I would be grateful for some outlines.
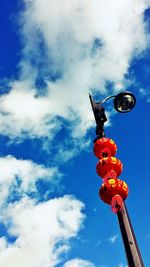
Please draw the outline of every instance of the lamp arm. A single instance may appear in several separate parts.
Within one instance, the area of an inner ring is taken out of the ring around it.
[[[113,95],[109,96],[105,98],[98,102],[96,102],[96,104],[100,104],[100,105],[107,101],[107,100],[111,98],[115,98],[116,96],[117,95]]]

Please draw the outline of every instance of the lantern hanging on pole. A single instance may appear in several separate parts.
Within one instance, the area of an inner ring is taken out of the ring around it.
[[[100,160],[97,164],[96,169],[96,170],[99,176],[103,178],[107,173],[107,172],[112,170],[116,172],[117,177],[122,173],[123,167],[122,162],[118,159],[114,157],[105,157],[101,159]]]
[[[111,205],[112,209],[115,213],[121,210],[123,201],[127,198],[128,194],[128,188],[127,184],[123,181],[119,179],[110,179],[103,183],[99,191],[99,195],[101,199],[102,200],[106,203],[110,205]],[[116,210],[114,206],[115,200],[119,202],[117,209]]]
[[[117,147],[115,143],[112,139],[108,138],[101,138],[97,140],[96,141],[94,144],[94,153],[97,158],[102,159],[104,157],[110,157],[110,156],[114,157],[117,151]]]

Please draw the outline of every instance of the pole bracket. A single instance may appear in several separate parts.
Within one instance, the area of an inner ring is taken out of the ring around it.
[[[96,125],[96,136],[97,136],[95,140],[94,141],[103,137],[105,137],[104,128],[104,124],[107,120],[107,118],[105,114],[105,110],[103,106],[102,107],[101,102],[95,102],[92,97],[90,93],[89,96],[91,104],[95,119]]]

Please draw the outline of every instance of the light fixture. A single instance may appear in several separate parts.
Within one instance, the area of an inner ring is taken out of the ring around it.
[[[126,91],[126,92],[119,93],[119,94],[115,96],[114,101],[114,107],[117,111],[122,113],[126,113],[132,110],[134,107],[136,103],[136,99],[134,95],[130,92]]]
[[[104,124],[107,120],[104,107],[102,106],[105,102],[111,98],[114,98],[114,107],[118,112],[122,113],[126,113],[132,110],[134,107],[136,103],[136,99],[132,92],[126,91],[124,92],[122,92],[116,95],[112,95],[105,98],[98,102],[95,102],[90,94],[89,95],[90,100],[96,123],[96,132],[97,138],[101,138],[104,137]]]

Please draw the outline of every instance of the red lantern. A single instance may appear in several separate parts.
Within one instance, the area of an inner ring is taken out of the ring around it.
[[[114,157],[108,157],[104,158],[101,158],[96,167],[96,170],[99,176],[103,178],[104,178],[104,177],[107,173],[108,172],[112,170],[116,172],[117,177],[121,174],[123,167],[122,162],[118,159]]]
[[[99,191],[99,194],[100,198],[106,203],[110,205],[113,197],[119,195],[124,201],[128,195],[128,188],[127,184],[123,181],[118,179],[111,179],[104,183],[103,183]]]
[[[108,138],[100,138],[102,139],[98,139],[94,144],[94,153],[97,158],[102,159],[104,157],[106,157],[115,156],[117,149],[117,147],[115,143],[112,139]]]

